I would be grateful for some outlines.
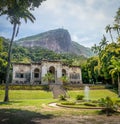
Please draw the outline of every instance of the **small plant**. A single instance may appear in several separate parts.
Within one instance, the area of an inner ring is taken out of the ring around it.
[[[68,77],[66,76],[62,76],[60,79],[65,86],[69,81]]]
[[[75,105],[75,102],[63,102],[60,104],[65,105]]]
[[[64,101],[66,101],[67,100],[65,95],[60,95],[59,98],[59,100]]]
[[[97,105],[93,103],[84,103],[85,107],[86,106],[96,107]]]
[[[84,96],[82,95],[77,95],[76,98],[76,100],[83,100]]]
[[[105,98],[101,98],[99,101],[99,105],[103,107],[104,107],[102,111],[103,113],[104,111],[107,115],[108,116],[112,113],[116,111],[117,111],[118,106],[116,102],[112,102],[114,101],[109,97],[108,96]]]

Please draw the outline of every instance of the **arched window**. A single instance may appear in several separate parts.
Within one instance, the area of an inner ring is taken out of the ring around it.
[[[55,71],[55,67],[51,66],[49,69],[49,72],[54,76],[54,80],[53,78],[52,83],[55,83],[56,74]]]
[[[53,74],[55,74],[55,67],[51,66],[49,69],[49,72]]]
[[[64,69],[62,69],[62,76],[66,76],[66,70]]]
[[[39,78],[39,73],[40,71],[37,67],[34,71],[34,78]]]

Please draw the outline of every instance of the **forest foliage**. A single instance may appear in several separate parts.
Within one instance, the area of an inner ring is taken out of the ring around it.
[[[83,82],[88,83],[88,82],[94,84],[92,83],[96,83],[100,82],[110,84],[108,83],[118,86],[120,85],[120,8],[119,8],[114,19],[114,20],[113,24],[109,25],[107,25],[105,29],[106,31],[106,35],[107,33],[109,34],[108,36],[110,37],[106,37],[104,34],[103,37],[97,46],[96,43],[92,48],[93,52],[97,55],[96,56],[89,58],[86,63],[84,63],[83,67],[82,65]],[[108,40],[109,39],[111,40]]]

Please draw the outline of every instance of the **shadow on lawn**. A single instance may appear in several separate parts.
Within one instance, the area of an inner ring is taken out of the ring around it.
[[[44,115],[40,113],[35,112],[26,110],[14,109],[0,109],[0,124],[34,124],[38,123],[41,124],[41,119],[50,119],[54,117],[52,114],[48,114]]]
[[[14,103],[22,103],[22,101],[10,101],[8,102],[0,102],[0,105],[12,105]]]

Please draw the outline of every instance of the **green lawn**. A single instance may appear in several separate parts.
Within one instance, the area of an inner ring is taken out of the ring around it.
[[[50,92],[39,90],[10,90],[9,93],[10,102],[5,103],[4,101],[3,103],[4,94],[4,90],[0,90],[0,123],[4,123],[4,121],[9,124],[22,124],[23,122],[23,121],[27,124],[32,123],[33,120],[37,118],[40,120],[42,119],[46,119],[53,118],[56,116],[62,116],[71,115],[69,116],[78,115],[97,115],[99,112],[99,110],[88,110],[72,109],[68,109],[62,108],[64,109],[58,108],[57,109],[48,106],[49,103],[59,101],[55,99],[54,100],[51,92]],[[113,92],[109,90],[91,90],[90,93],[90,99],[92,100],[96,100],[104,97],[109,96],[115,99],[118,99],[116,94]],[[73,91],[68,91],[69,94],[71,99],[75,99],[76,95],[80,94],[81,95],[85,94],[83,90],[75,91],[71,90]]]
[[[101,98],[105,98],[107,96],[111,97],[113,99],[118,99],[118,95],[114,92],[106,89],[102,90],[90,90],[89,92],[89,96],[90,100],[97,100]],[[75,99],[77,95],[84,95],[84,90],[80,90],[78,91],[68,91],[68,92],[70,96],[70,97]]]
[[[9,92],[9,96],[10,102],[6,103],[3,102],[4,94],[4,90],[0,90],[0,108],[2,107],[6,108],[4,107],[17,108],[31,108],[29,107],[36,109],[34,110],[40,109],[43,104],[47,104],[46,105],[51,102],[58,101],[55,99],[53,99],[52,92],[49,92],[41,90],[10,90]],[[117,94],[116,94],[113,92],[109,90],[91,90],[90,93],[89,98],[90,96],[90,100],[97,100],[104,97],[109,96],[114,99],[118,99]],[[84,95],[84,91],[83,90],[75,91],[71,90],[73,91],[68,91],[68,93],[70,96],[70,98],[75,100],[75,99],[78,94],[80,95]]]
[[[10,89],[9,94],[10,101],[27,100],[34,100],[47,99],[51,99],[53,98],[52,94],[53,93],[49,91],[49,92],[41,90],[11,90]],[[110,90],[105,89],[103,90],[90,90],[89,95],[90,99],[92,100],[96,100],[104,97],[109,96],[112,98],[113,98],[117,99],[118,97],[116,93]],[[69,97],[74,99],[77,95],[84,95],[84,90],[74,90],[76,91],[70,90],[72,91],[68,91],[68,94],[71,96]],[[0,90],[0,101],[3,101],[4,95],[4,90]]]
[[[50,92],[39,90],[10,90],[9,92],[9,96],[10,100],[17,100],[32,99],[45,99],[52,98],[52,93]],[[0,90],[0,101],[3,100],[4,96],[4,90]]]
[[[9,92],[9,96],[10,102],[6,103],[2,102],[4,97],[4,90],[1,90],[0,93],[0,107],[4,107],[17,108],[30,108],[30,106],[32,111],[32,109],[36,110],[40,108],[41,108],[42,104],[47,104],[53,101],[55,101],[55,98],[54,100],[51,92],[35,90],[10,90]]]

